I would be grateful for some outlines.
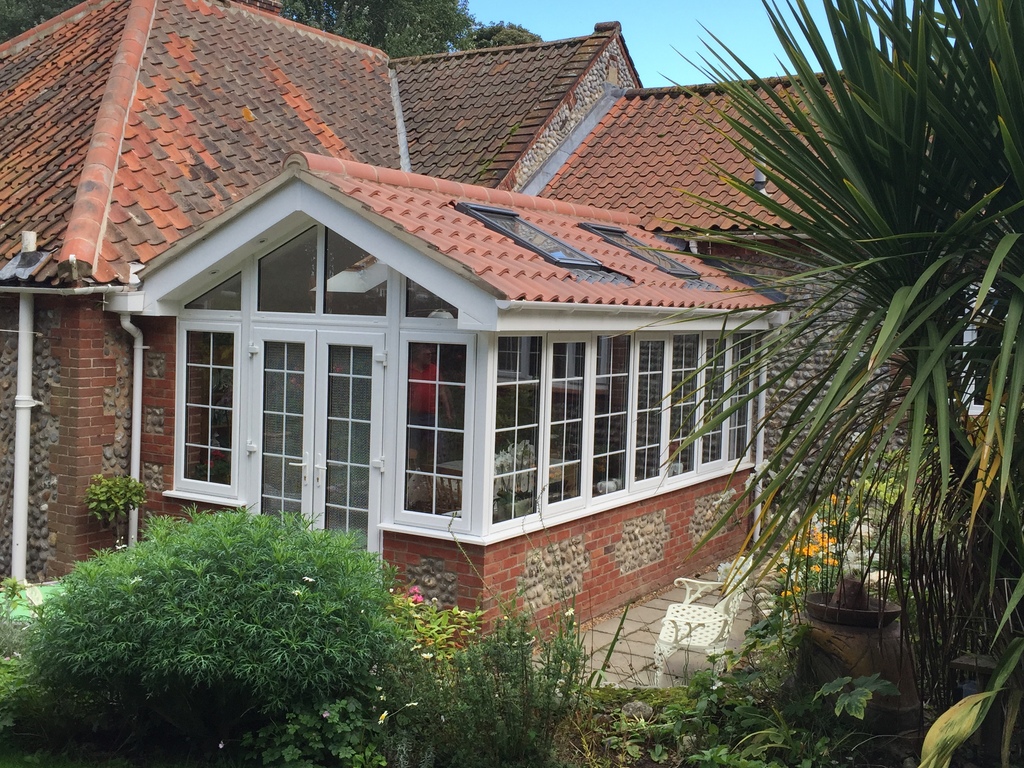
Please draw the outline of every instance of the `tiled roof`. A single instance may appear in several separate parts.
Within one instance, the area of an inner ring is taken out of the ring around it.
[[[413,172],[496,188],[535,139],[548,120],[599,55],[619,33],[619,24],[598,24],[593,35],[562,40],[430,56],[395,59],[390,64],[397,74]]]
[[[126,280],[128,263],[147,260],[278,173],[278,158],[291,151],[307,151],[398,167],[399,148],[386,56],[381,51],[309,29],[255,9],[203,0],[93,0],[34,32],[28,44],[17,39],[0,47],[0,78],[7,107],[0,119],[0,148],[16,148],[16,154],[5,151],[0,196],[2,251],[6,257],[18,250],[14,238],[22,228],[40,232],[40,249],[61,249],[61,263],[74,253],[79,263],[91,265],[97,281]],[[53,264],[39,278],[53,278]],[[33,186],[19,192],[27,177]]]
[[[286,165],[311,173],[341,194],[357,201],[381,224],[399,229],[423,241],[442,263],[501,298],[524,301],[678,308],[743,308],[769,305],[769,300],[687,253],[668,250],[663,242],[637,226],[638,220],[631,215],[433,178],[313,155],[293,155]],[[630,280],[598,281],[577,278],[569,269],[561,267],[489,228],[475,218],[455,209],[459,202],[477,203],[511,210],[530,223],[597,260],[608,269]],[[665,251],[700,274],[700,279],[691,281],[672,276],[579,226],[582,222],[613,224],[647,245]],[[701,284],[706,280],[722,290],[712,292]]]
[[[37,231],[41,248],[51,250],[61,243],[104,89],[129,6],[128,0],[112,2],[92,0],[29,32],[0,46],[0,255],[7,257],[19,251],[19,231],[26,229]]]
[[[691,227],[730,229],[737,227],[733,221],[700,205],[683,191],[754,213],[763,212],[765,222],[779,223],[754,202],[734,190],[719,177],[717,167],[754,182],[754,168],[728,140],[715,129],[724,123],[721,113],[729,108],[723,95],[709,86],[691,90],[676,88],[634,90],[624,94],[546,186],[544,196],[627,210],[642,218],[645,229],[683,232]],[[773,88],[785,88],[783,81],[772,80]],[[765,193],[779,194],[770,184]]]

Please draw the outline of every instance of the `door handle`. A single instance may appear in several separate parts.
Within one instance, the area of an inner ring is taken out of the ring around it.
[[[305,485],[308,481],[308,455],[304,454],[302,461],[296,461],[288,462],[288,466],[297,467],[302,467],[302,483]]]
[[[325,480],[325,475],[327,468],[325,464],[319,463],[314,465],[314,470],[316,471],[315,480],[317,487],[323,487]],[[322,454],[318,454],[317,459],[318,463],[323,461]]]

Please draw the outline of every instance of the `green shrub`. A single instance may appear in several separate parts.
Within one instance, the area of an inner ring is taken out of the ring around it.
[[[254,516],[243,511],[196,515],[193,523],[161,517],[149,522],[147,540],[128,550],[103,553],[81,564],[64,581],[64,592],[51,599],[33,631],[28,650],[37,678],[52,690],[105,695],[127,721],[134,719],[135,737],[152,721],[168,722],[176,734],[191,736],[209,745],[232,740],[239,732],[264,725],[268,718],[316,701],[365,696],[374,689],[373,669],[388,653],[397,634],[385,611],[390,599],[379,558],[360,549],[351,539],[331,532],[311,530],[301,519]]]
[[[426,766],[433,768],[542,768],[553,764],[554,735],[578,703],[585,667],[585,653],[569,610],[551,635],[545,638],[534,631],[527,616],[515,613],[504,617],[484,635],[463,634],[466,644],[441,644],[441,651],[419,642],[405,648],[392,668],[385,699],[390,711],[381,716],[388,732],[388,765],[397,767]],[[444,623],[443,617],[435,617],[434,624]],[[464,613],[451,619],[464,620]]]
[[[283,722],[272,722],[242,741],[251,758],[257,760],[264,766],[288,766],[292,768],[314,768],[321,765],[341,765],[351,768],[371,768],[387,765],[374,740],[379,734],[379,720],[360,702],[352,698],[340,700],[314,708],[307,706],[287,714]]]

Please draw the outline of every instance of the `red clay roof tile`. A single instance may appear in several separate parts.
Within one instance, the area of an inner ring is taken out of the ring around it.
[[[617,224],[638,240],[654,248],[671,251],[673,256],[699,272],[702,278],[718,285],[722,291],[708,291],[661,271],[648,262],[577,226],[582,222],[609,222],[607,214],[584,205],[567,205],[544,199],[387,170],[352,162],[301,153],[290,157],[285,165],[310,172],[342,194],[360,202],[365,208],[420,239],[446,259],[447,266],[460,271],[467,269],[493,291],[510,300],[682,308],[687,307],[732,308],[767,306],[771,301],[687,253],[673,251],[662,241],[620,217]],[[474,217],[454,208],[461,201],[511,209],[525,220],[600,261],[608,270],[629,275],[630,280],[593,281],[550,261],[489,228]]]
[[[0,211],[0,254],[11,255],[17,250],[19,230],[36,229],[42,248],[88,261],[90,245],[100,244],[93,277],[99,280],[126,279],[129,261],[145,261],[276,174],[279,157],[298,149],[397,167],[400,161],[387,58],[382,52],[247,7],[214,5],[204,0],[92,0],[0,47]],[[117,72],[111,65],[120,49]]]
[[[720,111],[728,108],[725,97],[709,87],[696,92],[678,88],[633,90],[625,94],[579,146],[545,188],[543,195],[562,200],[577,200],[594,205],[623,208],[641,217],[647,230],[684,231],[691,227],[732,229],[737,225],[731,220],[698,204],[690,195],[702,196],[753,212],[761,207],[738,193],[719,178],[717,167],[753,181],[753,167],[726,138],[711,127],[722,122]],[[783,81],[770,81],[777,89],[786,87]],[[764,213],[766,222],[779,223]],[[767,193],[779,193],[770,186]]]
[[[391,65],[397,74],[413,171],[423,174],[494,187],[502,182],[539,135],[557,106],[571,96],[571,91],[609,42],[618,35],[618,25],[600,24],[592,35],[564,40],[392,60]]]

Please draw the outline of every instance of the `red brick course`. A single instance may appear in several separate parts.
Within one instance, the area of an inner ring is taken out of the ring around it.
[[[458,604],[463,608],[484,607],[493,617],[497,605],[518,595],[527,557],[530,552],[581,535],[591,563],[584,573],[582,592],[573,598],[573,607],[580,622],[622,606],[630,600],[670,584],[677,576],[694,576],[735,557],[748,531],[748,518],[744,516],[732,522],[696,553],[690,530],[696,499],[722,492],[729,484],[729,478],[721,478],[638,501],[488,546],[463,545],[455,540],[425,538],[406,533],[385,532],[383,552],[385,560],[397,568],[401,577],[407,576],[410,566],[417,567],[425,556],[443,558],[445,570],[458,574]],[[622,538],[624,524],[639,517],[663,509],[670,534],[661,560],[629,573],[623,573],[615,558],[615,547]],[[745,476],[732,478],[733,487],[741,493]],[[540,619],[564,606],[556,605],[540,611]],[[516,599],[519,606],[524,605],[521,595]]]

